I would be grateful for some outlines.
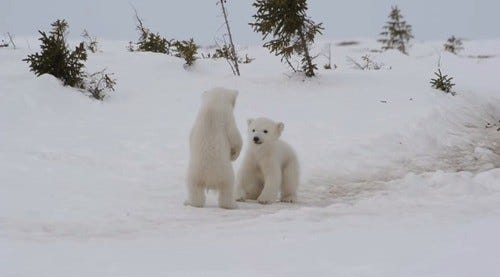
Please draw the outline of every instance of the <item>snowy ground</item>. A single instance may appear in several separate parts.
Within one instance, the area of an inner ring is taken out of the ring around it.
[[[415,43],[408,57],[395,52],[371,53],[378,45],[361,39],[361,44],[347,47],[332,46],[332,62],[339,67],[334,70],[320,70],[318,78],[306,81],[291,75],[286,67],[259,46],[241,50],[257,60],[242,66],[242,77],[233,77],[224,61],[200,60],[189,72],[183,69],[181,60],[160,54],[125,52],[126,42],[105,42],[101,53],[89,55],[88,70],[95,71],[107,67],[118,80],[117,90],[101,104],[70,88],[63,87],[51,76],[34,77],[22,60],[32,49],[0,49],[0,276],[256,276],[395,276],[494,276],[500,273],[500,135],[495,128],[485,128],[487,123],[500,125],[500,40],[465,42],[465,52],[458,56],[440,52],[440,43]],[[246,135],[246,118],[264,116],[285,122],[284,138],[297,149],[303,171],[298,204],[261,205],[252,202],[240,203],[238,210],[221,210],[216,207],[216,195],[209,194],[207,209],[182,206],[186,196],[184,181],[188,155],[187,137],[198,107],[201,91],[214,86],[226,86],[241,91],[235,113],[242,135]],[[429,83],[440,56],[443,71],[455,77],[457,96],[446,95],[430,88]],[[355,70],[346,57],[357,59],[366,54],[385,66],[376,72]],[[493,55],[486,59],[477,59],[477,55]],[[327,43],[319,42],[316,53]],[[319,68],[326,62],[319,57]]]

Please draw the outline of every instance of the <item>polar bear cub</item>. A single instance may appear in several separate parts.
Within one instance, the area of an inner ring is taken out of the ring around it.
[[[248,119],[248,133],[249,145],[240,169],[238,173],[237,201],[243,201],[250,199],[257,200],[262,204],[269,204],[276,201],[278,197],[278,191],[281,191],[280,200],[283,202],[295,202],[297,190],[299,183],[299,165],[297,157],[293,149],[286,143],[279,139],[284,128],[284,124],[280,122],[278,123],[266,118]]]
[[[205,204],[205,190],[210,189],[218,190],[219,195],[218,202],[220,208],[233,209],[237,207],[234,197],[234,174],[231,162],[237,159],[240,153],[242,145],[242,139],[235,122],[233,111],[238,93],[236,90],[231,90],[223,88],[215,88],[203,93],[202,98],[202,103],[190,135],[190,157],[187,178],[188,198],[184,204],[202,208]]]

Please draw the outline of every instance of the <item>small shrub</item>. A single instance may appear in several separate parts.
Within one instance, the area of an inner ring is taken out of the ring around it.
[[[84,44],[86,49],[93,53],[99,52],[98,51],[98,42],[96,37],[92,37],[85,28],[81,36],[85,39]]]
[[[321,51],[319,55],[323,56],[326,60],[327,58],[327,63],[323,65],[323,68],[327,70],[328,70],[332,69],[331,62],[331,43],[326,43],[324,47],[322,51]]]
[[[106,97],[108,92],[114,91],[114,85],[116,85],[116,80],[111,77],[114,74],[110,73],[105,73],[106,69],[102,70],[89,75],[86,81],[86,89],[90,94],[91,97],[98,100],[102,100]]]
[[[232,52],[229,47],[228,45],[224,45],[221,47],[216,48],[215,53],[211,55],[210,52],[207,57],[209,58],[216,59],[224,58],[223,59],[230,61],[234,61],[234,58]],[[252,62],[255,58],[252,58],[247,55],[249,54],[245,54],[245,58],[237,57],[237,62],[240,63],[247,64]]]
[[[456,54],[464,49],[462,39],[451,36],[444,45],[444,50],[454,54]]]
[[[382,67],[382,65],[372,60],[369,56],[370,55],[365,55],[361,57],[362,62],[358,62],[354,59],[350,57],[347,57],[350,63],[351,62],[353,64],[354,68],[362,70],[380,70]]]
[[[172,45],[172,41],[165,38],[161,36],[157,33],[153,33],[146,27],[144,25],[141,18],[138,15],[137,11],[134,8],[137,23],[136,28],[140,33],[138,41],[135,48],[132,42],[130,42],[128,48],[129,51],[135,51],[150,52],[159,53],[170,54],[170,48]]]
[[[221,47],[216,48],[215,52],[211,57],[214,59],[224,58],[225,59],[232,59],[232,53],[228,45],[224,45]]]
[[[443,75],[440,69],[438,69],[438,71],[433,73],[436,75],[436,78],[431,79],[431,86],[436,89],[440,90],[446,93],[450,93],[452,95],[456,95],[456,93],[451,89],[456,85],[450,81],[454,78],[447,76],[449,75]]]
[[[158,34],[151,33],[147,33],[142,35],[137,43],[137,47],[134,51],[150,52],[159,53],[170,54],[171,41],[167,40],[167,39],[162,37]]]
[[[11,32],[7,32],[3,39],[0,40],[0,48],[5,48],[10,47],[14,49],[16,49],[16,45],[14,41],[13,36],[9,33]]]
[[[252,58],[247,55],[249,54],[245,54],[245,58],[242,60],[243,59],[239,59],[239,62],[244,64],[248,64],[252,62],[252,61],[256,59],[254,58]]]
[[[175,48],[175,54],[173,54],[177,57],[182,58],[186,61],[186,65],[189,66],[193,65],[197,58],[196,56],[199,48],[195,43],[193,39],[192,38],[189,40],[177,41],[172,44]]]
[[[84,66],[83,62],[87,60],[87,55],[83,41],[72,51],[68,48],[65,37],[69,26],[65,20],[58,20],[51,24],[52,28],[48,36],[45,32],[39,31],[42,37],[38,40],[42,41],[40,53],[31,54],[22,61],[29,63],[30,69],[38,76],[45,74],[50,74],[61,80],[65,86],[69,86],[79,88],[84,88],[83,80],[86,75],[83,70]]]
[[[130,52],[134,52],[135,50],[135,43],[131,41],[129,41],[129,45],[125,48]]]

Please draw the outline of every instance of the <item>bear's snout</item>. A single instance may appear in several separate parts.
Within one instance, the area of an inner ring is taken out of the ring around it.
[[[256,136],[254,137],[253,138],[254,143],[259,144],[260,144],[260,138]]]

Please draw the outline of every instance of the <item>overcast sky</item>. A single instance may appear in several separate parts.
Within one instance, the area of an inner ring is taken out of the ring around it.
[[[70,25],[70,36],[78,36],[84,28],[100,38],[117,39],[129,41],[138,39],[131,5],[135,6],[147,27],[169,38],[183,39],[192,37],[201,44],[210,44],[223,33],[220,28],[223,22],[216,0],[33,0],[0,0],[0,35],[8,31],[18,36],[37,35],[37,30],[48,30],[50,23],[59,18],[65,18]],[[324,37],[333,39],[340,38],[353,38],[376,37],[385,21],[392,5],[397,4],[401,9],[408,22],[413,25],[415,38],[419,40],[442,40],[452,35],[471,39],[500,38],[500,0],[334,0],[309,0],[309,15],[317,22],[324,22]],[[252,21],[252,15],[256,10],[251,6],[252,0],[229,0],[228,8],[235,39],[238,44],[260,44],[260,37],[252,31],[248,23]]]

